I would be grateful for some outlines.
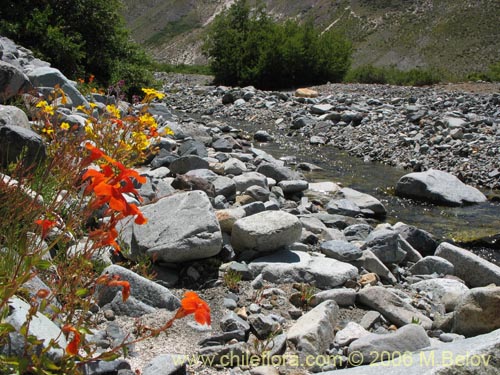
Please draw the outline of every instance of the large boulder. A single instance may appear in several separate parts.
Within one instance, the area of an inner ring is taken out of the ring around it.
[[[255,275],[261,274],[263,279],[278,284],[296,282],[314,284],[317,288],[324,289],[329,289],[337,287],[344,284],[348,280],[356,278],[358,274],[357,268],[349,264],[332,259],[320,256],[313,256],[305,252],[285,250],[281,250],[270,255],[264,256],[253,260],[249,265],[251,272]]]
[[[23,163],[27,166],[32,165],[45,159],[46,155],[46,150],[45,145],[40,135],[29,129],[15,125],[0,125],[0,165],[5,167],[11,163],[19,161],[22,157]]]
[[[291,214],[281,211],[265,211],[238,220],[233,224],[231,243],[234,249],[238,251],[253,250],[259,252],[266,252],[279,249],[281,247],[289,245],[299,240],[302,232],[302,225],[297,217]]]
[[[0,126],[5,125],[13,125],[20,126],[27,129],[30,129],[29,119],[28,118],[24,111],[17,107],[9,105],[0,105]]]
[[[425,172],[417,172],[408,174],[400,178],[396,186],[395,194],[399,196],[443,205],[456,206],[485,202],[488,199],[477,189],[463,183],[456,177],[446,172],[431,169]]]
[[[21,93],[29,91],[32,87],[30,82],[28,78],[21,70],[9,63],[0,60],[0,103],[3,103],[7,100]]]
[[[83,95],[78,91],[73,82],[68,79],[57,69],[50,67],[38,67],[29,72],[28,76],[34,87],[49,87],[54,88],[57,84],[71,100],[74,106],[82,105],[87,106],[90,105]]]
[[[423,280],[411,285],[411,288],[417,291],[429,294],[434,302],[444,304],[446,311],[453,311],[461,300],[463,295],[469,291],[469,288],[461,282],[457,280],[444,278],[434,278],[436,279]]]
[[[485,286],[489,284],[493,284],[500,285],[500,267],[497,266],[474,254],[469,251],[453,245],[443,242],[438,247],[434,255],[444,258],[454,265],[454,274],[466,282],[470,287],[478,287]]]
[[[465,294],[460,302],[456,307],[453,319],[452,328],[452,332],[458,333],[468,337],[490,332],[500,328],[500,286],[491,286],[471,289],[467,294]]]
[[[207,195],[201,191],[191,191],[172,195],[161,199],[155,203],[140,208],[148,221],[145,225],[133,224],[130,242],[132,257],[136,257],[145,254],[160,261],[169,262],[182,262],[210,257],[218,254],[222,247],[222,235],[220,227]]]

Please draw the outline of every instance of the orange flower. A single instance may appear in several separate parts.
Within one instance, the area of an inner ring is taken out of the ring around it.
[[[130,285],[128,281],[126,281],[120,280],[120,276],[119,275],[115,275],[111,276],[107,274],[104,274],[99,277],[96,281],[97,284],[103,284],[107,286],[117,286],[122,287],[122,298],[123,302],[127,302],[126,301],[130,296]]]
[[[52,227],[53,228],[56,224],[56,222],[55,221],[43,219],[38,219],[40,220],[36,220],[35,223],[36,224],[40,226],[42,231],[42,238],[45,238]]]
[[[73,333],[73,338],[69,343],[66,348],[66,352],[71,355],[77,355],[78,353],[79,346],[81,341],[81,336],[79,332],[76,328],[69,324],[67,324],[62,327],[62,331],[65,333]]]
[[[130,285],[128,281],[114,280],[112,280],[106,285],[111,286],[118,286],[122,287],[122,298],[123,302],[126,302],[130,295]]]
[[[181,306],[176,314],[176,318],[183,317],[190,314],[194,314],[195,320],[200,324],[204,324],[211,325],[210,306],[203,300],[199,297],[197,293],[190,291],[185,293],[184,297],[181,301]]]

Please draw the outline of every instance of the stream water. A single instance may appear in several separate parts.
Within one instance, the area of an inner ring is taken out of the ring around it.
[[[500,204],[489,202],[476,205],[460,207],[446,207],[422,203],[399,198],[392,193],[399,178],[410,171],[392,167],[376,162],[366,162],[332,146],[312,147],[308,145],[300,146],[300,142],[293,141],[274,143],[262,143],[257,146],[277,158],[293,159],[299,162],[309,162],[321,167],[323,171],[306,174],[307,179],[314,182],[321,181],[328,181],[339,182],[343,185],[372,195],[379,199],[385,206],[388,212],[387,221],[393,224],[399,221],[425,230],[434,235],[437,239],[461,242],[468,239],[491,235],[500,233]],[[475,247],[473,251],[500,265],[500,251],[489,248]],[[491,192],[483,191],[486,195]]]

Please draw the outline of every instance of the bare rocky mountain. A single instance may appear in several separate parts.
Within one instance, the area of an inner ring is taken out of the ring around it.
[[[294,18],[300,20],[312,18],[317,26],[324,30],[333,28],[343,33],[353,42],[355,48],[353,66],[372,64],[383,66],[394,65],[402,69],[417,67],[444,69],[459,75],[469,72],[484,70],[491,64],[500,60],[500,1],[495,0],[323,0],[264,0],[268,10],[276,19]],[[222,9],[232,4],[234,0],[124,0],[125,7],[124,16],[135,40],[146,46],[159,61],[190,64],[206,62],[200,50],[206,27]]]

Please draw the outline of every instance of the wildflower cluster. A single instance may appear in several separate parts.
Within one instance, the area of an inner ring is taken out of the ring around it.
[[[153,337],[170,327],[174,321],[191,314],[199,324],[210,324],[210,308],[195,292],[187,292],[175,316],[159,328],[147,328],[138,323],[137,335],[103,351],[87,340],[86,335],[91,334],[95,322],[88,317],[102,288],[120,288],[124,303],[135,293],[129,282],[116,275],[104,274],[95,259],[102,251],[119,250],[117,223],[123,219],[131,216],[137,225],[145,224],[147,219],[137,205],[127,200],[126,195],[142,201],[135,187],[145,182],[145,178],[130,167],[143,160],[161,135],[155,118],[147,110],[153,100],[162,100],[165,95],[152,89],[144,89],[145,96],[135,112],[125,110],[121,103],[107,105],[92,103],[79,109],[87,122],[83,125],[61,120],[59,107],[68,105],[68,100],[61,88],[55,87],[51,99],[34,101],[31,108],[34,127],[47,141],[49,153],[46,159],[29,168],[20,161],[0,170],[0,277],[0,373],[39,374],[79,374],[82,365],[91,361],[114,359],[132,343]],[[40,314],[44,314],[61,327],[61,335],[67,338],[64,357],[56,361],[48,354],[51,349],[60,349],[57,341],[46,342],[41,350],[41,341],[30,332],[30,322]],[[10,313],[10,304],[13,298],[22,298],[30,305],[25,325],[18,330],[6,320]],[[23,337],[26,344],[22,358],[2,351],[9,345],[13,331]],[[46,285],[31,295],[26,291],[25,284],[37,276]]]

